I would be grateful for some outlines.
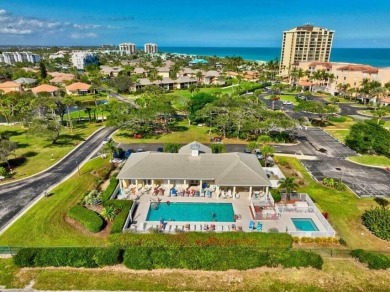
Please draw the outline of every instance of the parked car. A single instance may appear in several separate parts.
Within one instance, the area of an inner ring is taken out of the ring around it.
[[[124,156],[126,159],[129,158],[132,152],[132,149],[129,149],[125,151]]]
[[[245,148],[244,153],[251,154],[252,153],[251,150],[247,149],[246,150]]]
[[[106,144],[112,141],[112,139],[109,135],[108,137],[104,138],[102,142],[102,144]]]
[[[138,147],[137,152],[143,152],[146,151],[142,148],[139,148]]]
[[[163,147],[158,147],[157,150],[157,152],[163,152]]]

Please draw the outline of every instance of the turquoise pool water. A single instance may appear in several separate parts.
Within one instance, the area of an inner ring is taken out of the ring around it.
[[[146,221],[159,221],[161,220],[168,221],[201,222],[234,222],[234,212],[233,207],[231,203],[169,203],[171,204],[164,203],[160,203],[157,209],[155,209],[150,205],[149,210]]]
[[[319,230],[315,224],[312,219],[308,218],[291,218],[292,221],[298,232],[299,231],[319,231]]]

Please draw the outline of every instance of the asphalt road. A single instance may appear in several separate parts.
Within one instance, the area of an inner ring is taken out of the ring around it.
[[[59,183],[78,168],[76,167],[81,164],[90,154],[101,147],[103,139],[113,133],[114,129],[112,128],[103,128],[97,132],[87,140],[81,144],[77,149],[70,154],[59,163],[50,169],[27,179],[4,185],[0,185],[0,232],[16,216],[22,212],[26,208],[46,190],[51,187]]]

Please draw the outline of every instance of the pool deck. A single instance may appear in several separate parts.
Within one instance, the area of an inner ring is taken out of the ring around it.
[[[139,232],[148,232],[150,228],[159,228],[161,222],[157,221],[146,221],[151,201],[156,201],[160,200],[160,204],[164,204],[168,201],[170,202],[225,203],[232,203],[235,216],[239,215],[239,219],[234,222],[190,222],[170,221],[166,222],[163,231],[174,233],[178,230],[187,231],[204,231],[204,225],[215,225],[215,232],[235,231],[232,228],[233,223],[237,229],[247,232],[256,232],[257,223],[261,222],[263,232],[267,232],[271,229],[276,229],[280,232],[287,232],[289,233],[300,232],[300,236],[312,236],[310,232],[302,232],[296,229],[291,219],[294,218],[311,218],[319,230],[318,233],[325,233],[326,229],[314,212],[299,212],[295,210],[287,211],[283,211],[277,219],[258,220],[254,220],[250,207],[251,203],[250,199],[246,196],[242,196],[238,199],[227,198],[225,199],[220,199],[213,196],[212,198],[204,197],[179,197],[153,196],[148,194],[144,194],[137,198],[138,207],[134,215],[133,222],[129,229]],[[255,221],[255,229],[251,230],[249,227],[250,221]]]

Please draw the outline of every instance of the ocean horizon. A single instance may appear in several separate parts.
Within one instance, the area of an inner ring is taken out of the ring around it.
[[[246,60],[268,61],[276,59],[280,59],[281,48],[275,47],[159,47],[159,51],[165,53],[175,53],[202,56],[209,56],[226,57],[239,56]],[[331,52],[330,62],[342,62],[364,64],[379,67],[390,67],[390,48],[333,48]]]

